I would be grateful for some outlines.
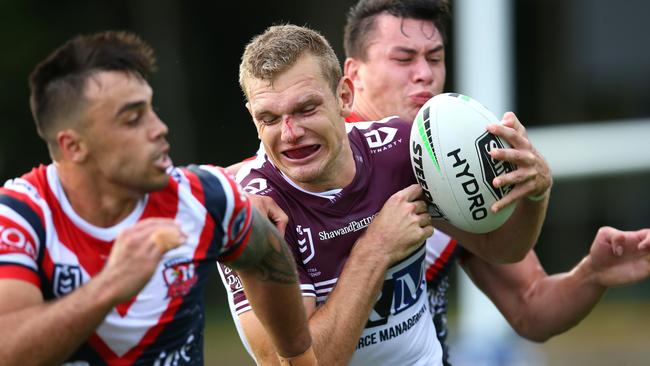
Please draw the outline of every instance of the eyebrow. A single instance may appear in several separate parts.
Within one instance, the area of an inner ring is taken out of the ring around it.
[[[318,94],[307,94],[309,95],[304,95],[300,97],[298,101],[292,106],[290,113],[297,113],[306,106],[313,103],[321,103],[323,98]],[[276,116],[277,113],[268,109],[261,109],[261,110],[254,112],[254,116],[259,119],[263,116],[268,115]]]
[[[140,109],[147,105],[145,101],[136,101],[134,102],[128,103],[122,106],[118,111],[115,116],[118,117],[124,113],[128,112],[129,111]]]
[[[316,103],[320,103],[322,101],[322,97],[319,95],[314,94],[310,94],[305,96],[298,101],[295,105],[292,111],[292,113],[300,112],[300,111],[308,105]]]
[[[411,54],[418,53],[415,49],[402,46],[397,46],[392,50],[399,52],[403,52]],[[425,52],[428,54],[438,52],[444,50],[444,44],[440,44],[433,48],[434,49],[428,50]]]

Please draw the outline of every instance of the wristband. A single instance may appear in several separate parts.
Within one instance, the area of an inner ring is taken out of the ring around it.
[[[542,193],[537,195],[533,195],[527,196],[528,199],[534,202],[538,202],[541,201],[546,198],[547,195],[549,190],[547,189]]]
[[[279,355],[280,365],[283,366],[317,366],[318,364],[312,345],[306,351],[299,355],[291,357],[286,358]]]

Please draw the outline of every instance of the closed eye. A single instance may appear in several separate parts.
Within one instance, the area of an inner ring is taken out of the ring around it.
[[[258,121],[265,125],[271,125],[277,122],[279,118],[277,117],[279,116],[269,115],[265,115],[258,117]]]

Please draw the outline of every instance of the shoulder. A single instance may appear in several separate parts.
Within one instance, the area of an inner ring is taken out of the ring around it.
[[[387,127],[410,130],[411,123],[400,118],[396,116],[392,116],[376,121],[350,122],[346,123],[346,130],[349,134],[354,130],[365,131],[378,130]]]
[[[236,180],[248,194],[263,195],[273,195],[274,192],[282,191],[287,183],[280,175],[277,169],[267,158],[265,153],[261,153],[254,159],[246,162],[240,171],[238,172]]]
[[[8,179],[0,189],[0,204],[3,208],[0,214],[6,216],[12,212],[23,217],[32,225],[43,221],[43,213],[49,205],[45,196],[50,189],[48,183],[47,170],[47,166],[41,166],[18,178]]]
[[[177,185],[188,187],[192,195],[211,211],[215,209],[227,207],[232,208],[246,207],[249,205],[244,192],[239,184],[235,180],[234,176],[228,172],[225,168],[219,166],[207,165],[191,165],[181,168],[173,168],[168,172],[173,183],[169,186]]]

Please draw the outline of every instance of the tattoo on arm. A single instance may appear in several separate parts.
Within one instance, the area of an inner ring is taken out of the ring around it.
[[[226,264],[232,268],[241,271],[254,271],[260,280],[276,282],[289,284],[297,282],[297,275],[293,256],[284,240],[280,234],[270,221],[253,208],[253,216],[252,229],[247,246],[238,258],[234,262]]]

